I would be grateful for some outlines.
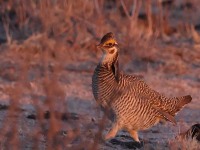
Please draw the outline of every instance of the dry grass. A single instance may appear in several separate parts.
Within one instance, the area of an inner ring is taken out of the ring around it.
[[[180,139],[173,141],[172,140],[169,144],[169,148],[175,150],[180,150],[178,149],[185,150],[196,150],[200,149],[200,145],[198,141],[194,139],[190,139],[192,138],[188,139]]]
[[[101,54],[97,52],[95,47],[102,35],[110,31],[114,32],[119,42],[122,49],[121,56],[122,67],[125,72],[144,74],[147,82],[161,92],[172,96],[172,94],[181,95],[185,93],[193,95],[193,103],[189,106],[190,110],[195,109],[199,110],[199,68],[200,58],[198,44],[199,46],[199,14],[198,7],[200,3],[198,0],[185,1],[175,0],[172,4],[165,2],[161,3],[157,0],[138,1],[136,0],[122,0],[118,1],[114,0],[75,0],[77,1],[67,0],[58,1],[56,0],[0,0],[0,7],[0,113],[0,149],[98,149],[102,147],[100,140],[102,132],[106,125],[106,120],[98,110],[91,93],[91,76],[95,66]],[[187,140],[179,144],[187,149]],[[189,124],[200,121],[194,119]],[[160,88],[166,85],[166,88]],[[157,73],[155,77],[155,70]]]

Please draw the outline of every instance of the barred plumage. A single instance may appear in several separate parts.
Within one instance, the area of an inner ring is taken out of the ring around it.
[[[147,85],[141,76],[133,76],[124,74],[121,72],[119,72],[118,65],[118,45],[112,33],[107,33],[102,39],[100,44],[98,46],[103,52],[102,58],[100,62],[97,66],[94,72],[92,80],[92,84],[93,94],[97,102],[104,108],[109,109],[113,111],[115,115],[115,120],[113,124],[113,127],[110,132],[106,135],[105,139],[111,138],[115,136],[118,130],[123,129],[127,130],[135,140],[139,142],[137,131],[146,129],[154,125],[162,120],[167,120],[176,123],[174,117],[177,112],[186,104],[190,102],[192,99],[190,95],[185,96],[181,97],[168,98],[153,90]]]

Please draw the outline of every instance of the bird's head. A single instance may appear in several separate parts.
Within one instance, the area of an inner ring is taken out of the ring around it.
[[[115,76],[116,80],[119,80],[119,76],[118,59],[118,51],[119,49],[118,44],[115,39],[114,36],[115,35],[111,32],[110,32],[106,34],[105,34],[101,40],[100,44],[97,45],[97,48],[102,50],[103,52],[102,58],[100,62],[100,64],[104,65],[105,66],[110,70],[112,70],[112,71]]]
[[[106,34],[105,34],[101,40],[100,44],[97,45],[97,48],[101,49],[105,55],[109,55],[110,57],[114,56],[113,57],[118,53],[118,44],[115,39],[114,36],[115,35],[111,32],[110,32]]]

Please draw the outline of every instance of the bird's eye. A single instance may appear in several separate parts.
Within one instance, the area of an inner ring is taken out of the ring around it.
[[[112,43],[108,43],[109,46],[112,46]]]

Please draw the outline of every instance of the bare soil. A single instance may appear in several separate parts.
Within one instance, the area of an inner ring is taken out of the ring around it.
[[[66,5],[52,2],[35,2],[28,4],[25,2],[20,5],[16,2],[4,2],[0,6],[5,9],[5,13],[1,12],[0,29],[0,106],[0,149],[103,149],[107,150],[122,149],[176,149],[180,148],[193,149],[199,149],[199,144],[188,147],[188,142],[181,142],[174,138],[180,133],[185,131],[191,126],[196,123],[200,123],[200,45],[198,40],[199,30],[199,15],[195,15],[199,10],[194,8],[199,5],[198,1],[191,2],[192,10],[189,4],[177,1],[170,8],[162,8],[171,10],[168,17],[170,18],[169,23],[170,27],[163,34],[154,30],[152,36],[146,37],[146,20],[139,19],[139,24],[134,29],[130,30],[130,22],[122,8],[121,3],[113,1],[105,2],[99,2],[99,7],[94,3],[77,1],[76,5],[72,2],[67,3]],[[97,50],[95,46],[103,35],[110,31],[114,32],[119,43],[120,47],[120,60],[119,60],[121,71],[127,74],[136,74],[143,75],[145,80],[152,88],[165,95],[171,97],[176,96],[191,95],[193,99],[191,103],[187,105],[176,115],[177,125],[175,126],[170,123],[159,124],[145,131],[140,131],[139,134],[142,144],[140,145],[133,140],[128,133],[124,131],[120,131],[115,138],[108,141],[102,141],[101,137],[109,130],[111,123],[104,115],[100,108],[96,103],[92,94],[91,83],[93,72],[101,57],[101,52]],[[11,41],[9,41],[9,33],[6,37],[6,21],[2,19],[7,12],[10,19],[10,32],[12,32]],[[125,5],[128,6],[133,1],[126,1]],[[15,5],[20,8],[17,12],[14,8]],[[22,8],[25,13],[19,13]],[[144,32],[141,28],[145,28]],[[155,10],[156,15],[158,10]]]

